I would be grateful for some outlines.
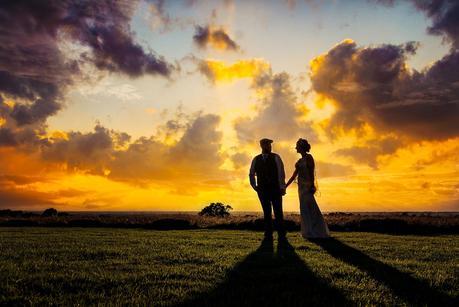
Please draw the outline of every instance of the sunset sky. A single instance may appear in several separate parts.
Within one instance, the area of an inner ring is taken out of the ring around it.
[[[316,162],[319,187],[317,200],[322,211],[458,211],[459,204],[459,2],[454,0],[266,1],[71,1],[7,1],[0,2],[0,209],[40,210],[51,207],[61,210],[181,210],[198,210],[210,202],[224,202],[239,211],[262,211],[257,198],[247,181],[251,158],[260,152],[258,141],[264,137],[273,138],[273,151],[282,155],[288,179],[299,156],[294,149],[298,137],[309,139]],[[284,199],[284,211],[298,211],[297,185],[293,183]]]

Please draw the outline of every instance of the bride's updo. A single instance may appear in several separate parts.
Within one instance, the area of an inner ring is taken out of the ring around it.
[[[311,148],[311,146],[306,139],[301,138],[299,139],[298,139],[297,143],[296,143],[299,149],[303,152],[309,152]]]

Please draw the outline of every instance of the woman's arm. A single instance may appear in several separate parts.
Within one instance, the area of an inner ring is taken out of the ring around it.
[[[298,173],[298,172],[295,168],[295,170],[291,177],[286,184],[286,188],[294,181]]]

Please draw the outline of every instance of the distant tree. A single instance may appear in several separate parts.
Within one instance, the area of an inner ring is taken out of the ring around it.
[[[225,205],[219,202],[215,203],[212,203],[209,205],[203,208],[199,214],[199,215],[203,216],[222,217],[226,217],[230,215],[230,210],[232,210],[232,207],[228,205]]]
[[[56,216],[58,215],[58,211],[56,209],[52,208],[49,208],[43,211],[42,216],[48,217],[52,216]]]

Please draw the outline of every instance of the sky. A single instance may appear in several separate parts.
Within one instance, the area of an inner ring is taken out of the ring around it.
[[[0,3],[0,167],[0,209],[37,210],[53,207],[63,211],[195,211],[214,201],[228,204],[238,211],[261,211],[261,206],[248,181],[248,172],[252,158],[261,152],[257,141],[265,137],[273,139],[273,151],[282,156],[288,179],[299,157],[294,144],[300,137],[309,140],[315,161],[318,184],[316,198],[322,211],[459,211],[459,13],[459,2],[451,0],[391,0],[203,1],[199,0],[167,1],[154,0],[122,1],[6,1]],[[295,182],[284,197],[284,211],[300,211]]]

